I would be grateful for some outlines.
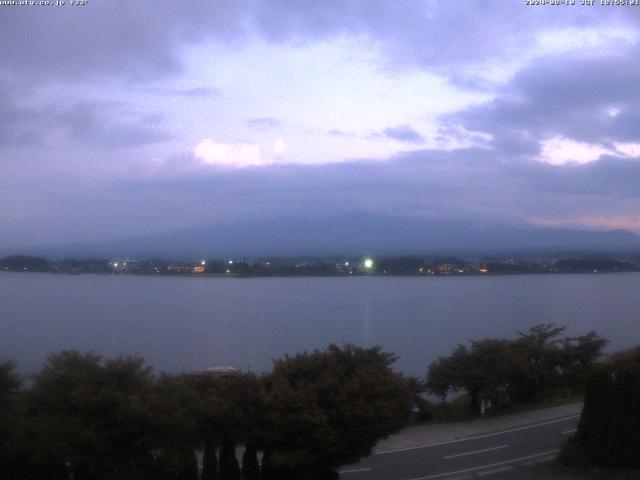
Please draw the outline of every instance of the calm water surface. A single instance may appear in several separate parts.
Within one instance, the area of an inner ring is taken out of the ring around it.
[[[165,277],[28,274],[2,272],[0,276],[0,359],[15,359],[24,373],[36,371],[47,354],[70,348],[110,355],[139,353],[160,371],[200,370],[213,365],[230,365],[256,371],[269,370],[273,359],[285,353],[322,348],[331,342],[368,346],[380,344],[400,357],[396,367],[408,373],[423,375],[430,361],[451,351],[458,342],[490,336],[513,337],[519,331],[541,322],[564,324],[572,335],[594,329],[610,340],[612,350],[640,344],[640,273],[446,278],[382,277],[334,278],[185,278]]]

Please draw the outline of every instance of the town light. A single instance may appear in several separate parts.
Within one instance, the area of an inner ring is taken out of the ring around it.
[[[372,259],[368,258],[364,260],[364,266],[366,269],[370,269],[373,267],[374,263]]]

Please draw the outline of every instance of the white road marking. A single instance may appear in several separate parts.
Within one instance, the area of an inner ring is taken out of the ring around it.
[[[567,430],[560,432],[564,435],[576,432],[577,430],[577,428],[574,428],[572,429]]]
[[[355,473],[360,472],[370,471],[372,469],[370,468],[362,468],[360,469],[355,469],[338,471],[339,474]]]
[[[444,477],[457,474],[470,472],[480,470],[489,469],[491,468],[527,460],[534,458],[555,454],[559,452],[559,449],[555,449],[555,450],[543,452],[536,454],[523,457],[516,458],[504,461],[466,469],[438,474],[414,478],[410,480],[427,480]]]
[[[569,416],[536,424],[519,427],[492,433],[473,436],[461,439],[452,440],[438,443],[426,444],[396,449],[374,452],[374,455],[379,455],[427,448],[444,445],[490,437],[513,432],[530,429],[561,422],[580,417],[580,414]]]
[[[480,453],[496,450],[506,448],[509,446],[507,445],[500,445],[502,446],[498,446],[469,452],[458,454],[446,456],[444,456],[445,459],[449,459],[454,458],[470,455]]]

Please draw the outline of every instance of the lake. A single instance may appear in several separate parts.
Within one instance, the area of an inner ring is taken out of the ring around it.
[[[231,365],[244,370],[269,371],[273,360],[283,354],[326,347],[330,342],[369,346],[380,344],[399,357],[395,368],[421,377],[432,360],[451,351],[458,342],[485,337],[514,337],[521,331],[541,322],[568,325],[568,334],[581,334],[593,329],[611,341],[612,350],[640,344],[640,273],[561,275],[533,275],[490,277],[380,277],[222,278],[68,275],[1,272],[0,277],[0,359],[15,359],[22,374],[37,371],[48,354],[65,349],[91,350],[104,355],[140,354],[159,371],[198,371],[211,366]]]

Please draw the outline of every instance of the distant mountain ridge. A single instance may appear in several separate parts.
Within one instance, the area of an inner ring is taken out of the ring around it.
[[[59,257],[114,257],[125,256],[145,258],[153,257],[188,258],[294,256],[368,255],[478,254],[499,254],[513,252],[562,250],[617,251],[640,250],[640,236],[625,230],[596,231],[581,229],[553,228],[480,222],[475,220],[441,220],[369,215],[350,215],[350,216],[316,218],[281,218],[273,220],[245,221],[214,225],[204,225],[172,232],[115,240],[26,249],[20,252]]]

